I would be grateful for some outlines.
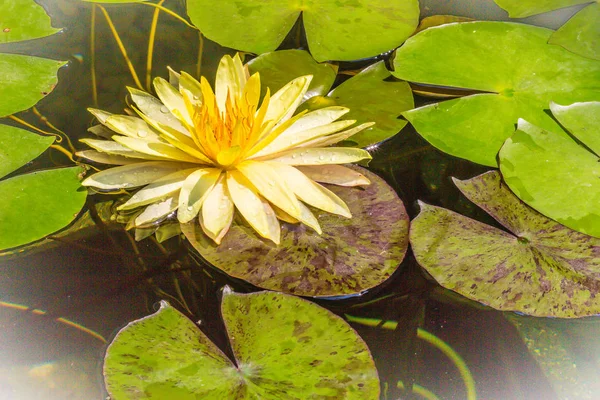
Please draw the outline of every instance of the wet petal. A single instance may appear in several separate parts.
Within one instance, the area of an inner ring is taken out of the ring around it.
[[[115,132],[101,124],[97,124],[87,129],[87,131],[97,136],[107,139],[111,139]]]
[[[218,244],[229,228],[232,222],[234,213],[234,204],[228,192],[224,176],[214,187],[210,192],[202,206],[202,211],[199,220],[203,230],[206,234]]]
[[[122,135],[135,138],[141,138],[145,140],[149,140],[158,141],[159,136],[146,122],[139,118],[130,116],[120,115],[114,115],[107,118],[105,122],[105,126]]]
[[[227,55],[221,58],[217,71],[215,85],[215,94],[218,107],[221,112],[225,112],[225,106],[228,95],[234,100],[240,98],[243,92],[244,87],[246,83],[246,74],[240,58],[237,53],[233,58],[231,56]]]
[[[312,206],[328,212],[344,216],[350,218],[351,214],[346,204],[339,197],[329,190],[314,182],[297,169],[289,165],[272,162],[267,162],[285,181],[293,192],[299,199]]]
[[[291,165],[313,165],[336,164],[342,164],[351,163],[366,159],[371,159],[371,155],[366,150],[353,148],[329,147],[324,148],[301,148],[282,152],[269,160]]]
[[[309,178],[317,182],[349,187],[365,185],[369,185],[371,183],[368,178],[354,170],[341,165],[321,165],[317,166],[298,166],[297,168]]]
[[[339,132],[331,135],[320,137],[310,140],[298,145],[298,147],[324,147],[332,145],[341,141],[349,138],[357,133],[374,125],[374,122],[368,122],[352,128],[345,131]]]
[[[166,143],[150,142],[146,140],[114,135],[113,139],[114,141],[123,145],[135,151],[153,156],[164,157],[172,160],[196,163],[200,163],[202,161],[178,149],[170,144]]]
[[[221,175],[221,170],[213,168],[205,168],[197,170],[188,176],[183,185],[180,191],[178,214],[178,220],[182,223],[187,223],[197,216],[206,197],[211,191]]]
[[[143,162],[111,168],[97,173],[85,179],[82,183],[83,186],[92,186],[101,189],[108,189],[131,188],[145,185],[176,171],[181,169],[190,168],[190,164],[158,161]]]
[[[160,100],[148,93],[134,88],[128,87],[131,98],[139,110],[149,118],[171,127],[183,133],[188,133],[183,125],[174,115],[170,113],[168,109]]]
[[[179,91],[163,78],[158,77],[154,79],[153,84],[156,92],[161,101],[174,116],[181,121],[188,125],[193,125],[193,121],[189,115],[182,96]]]
[[[235,206],[248,223],[262,236],[273,241],[276,245],[280,243],[280,227],[274,212],[267,201],[262,198],[247,178],[240,171],[228,171],[226,182],[228,191]]]
[[[75,153],[76,156],[86,159],[93,162],[105,164],[120,165],[125,165],[135,163],[139,163],[141,160],[137,159],[121,156],[109,154],[92,150],[86,150]]]
[[[179,86],[180,92],[186,91],[191,95],[191,99],[200,102],[202,101],[202,92],[199,80],[198,81],[189,74],[183,71],[182,70],[179,80]]]
[[[169,197],[162,201],[155,203],[151,204],[145,208],[143,212],[141,213],[135,218],[134,223],[136,227],[144,227],[148,225],[156,222],[166,217],[177,209],[178,203],[178,194]]]
[[[153,156],[138,152],[131,149],[123,145],[112,140],[83,139],[79,141],[85,144],[100,152],[103,152],[108,154],[121,156],[133,158],[137,159],[152,160],[169,160],[170,158],[162,156]]]
[[[99,109],[91,108],[86,109],[92,114],[93,114],[96,119],[102,124],[104,125],[106,121],[106,119],[113,115],[113,114]]]
[[[181,188],[185,180],[197,168],[192,168],[174,172],[158,179],[152,182],[134,194],[128,201],[117,208],[119,210],[130,210],[145,205],[156,202],[167,197]]]
[[[308,75],[299,77],[291,81],[271,96],[269,106],[265,117],[265,121],[272,121],[275,125],[284,122],[292,116],[301,102],[306,91],[312,79],[312,75]]]

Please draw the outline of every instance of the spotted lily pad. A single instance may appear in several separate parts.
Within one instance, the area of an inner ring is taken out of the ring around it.
[[[338,316],[306,300],[280,293],[264,292],[237,294],[226,289],[222,300],[221,311],[234,357],[233,362],[205,336],[194,323],[163,301],[159,310],[154,314],[131,323],[120,331],[107,350],[104,365],[106,387],[113,400],[142,399],[278,399],[379,399],[379,381],[373,360],[366,345],[352,328]]]
[[[261,238],[242,221],[235,222],[218,247],[206,236],[195,222],[182,225],[182,231],[197,251],[210,263],[234,277],[242,279],[263,288],[306,296],[335,296],[355,294],[378,285],[387,279],[398,267],[406,252],[409,220],[402,202],[393,190],[380,178],[366,170],[357,167],[372,183],[363,189],[327,186],[347,204],[353,217],[348,219],[318,210],[313,210],[323,230],[321,235],[301,225],[283,224],[280,245],[276,245]]]
[[[366,147],[382,141],[395,135],[406,125],[406,121],[398,117],[401,113],[414,107],[412,92],[408,83],[393,78],[382,61],[372,64],[344,82],[327,94],[334,81],[336,68],[331,64],[318,64],[307,52],[299,50],[283,50],[264,54],[249,62],[251,72],[260,72],[262,83],[271,89],[271,93],[296,76],[312,74],[313,78],[310,88],[305,97],[306,102],[299,108],[312,110],[328,106],[343,106],[351,110],[344,118],[357,120],[358,123],[375,122],[374,126],[364,130],[351,137],[345,144],[357,147]]]
[[[543,214],[571,228],[593,236],[600,237],[600,161],[600,102],[574,103],[569,106],[551,105],[552,113],[570,133],[586,146],[582,146],[564,132],[556,133],[544,130],[524,120],[520,120],[515,134],[506,141],[499,154],[500,166],[504,179],[509,186],[523,201]]]
[[[572,52],[593,59],[600,60],[600,4],[597,0],[580,11],[555,32],[549,40],[549,43],[559,45]]]
[[[411,38],[398,50],[394,60],[395,76],[411,82],[476,90],[481,93],[429,105],[402,113],[419,133],[434,146],[447,153],[484,165],[497,166],[496,156],[504,141],[514,133],[514,124],[521,117],[547,130],[559,130],[558,125],[544,112],[551,100],[566,105],[578,101],[600,100],[600,62],[576,55],[561,47],[547,44],[553,31],[533,26],[503,22],[467,22],[439,26],[424,30]]]
[[[392,49],[402,43],[417,27],[419,15],[419,5],[417,0],[398,0],[391,2],[384,0],[354,0],[348,1],[326,0],[305,0],[301,2],[290,0],[271,0],[256,2],[246,2],[235,0],[187,0],[187,10],[191,21],[210,39],[224,46],[259,54],[275,50],[286,36],[301,14],[310,50],[316,61],[335,60],[352,60],[374,56]]]
[[[417,261],[424,268],[443,286],[467,297],[500,310],[517,311],[531,315],[570,318],[600,314],[600,240],[570,229],[538,213],[520,201],[501,180],[500,175],[496,170],[465,181],[454,180],[463,194],[497,220],[508,232],[479,222],[446,209],[421,203],[421,211],[412,224],[410,234],[411,245]]]

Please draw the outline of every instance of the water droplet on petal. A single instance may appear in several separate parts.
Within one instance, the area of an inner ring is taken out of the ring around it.
[[[192,211],[193,209],[193,208],[191,205],[187,207],[188,212],[189,211]]]
[[[297,158],[297,154],[292,154],[292,158],[294,159]]]
[[[322,155],[320,155],[319,158],[319,160],[324,160],[324,156]]]
[[[168,113],[169,111],[167,107],[163,105],[163,106],[160,107],[160,111],[163,113]]]

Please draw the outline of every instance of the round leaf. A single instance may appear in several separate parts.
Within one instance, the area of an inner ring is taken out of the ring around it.
[[[365,147],[382,141],[395,135],[406,125],[406,121],[399,118],[401,112],[412,109],[414,104],[411,88],[408,83],[395,80],[385,66],[385,61],[380,61],[366,68],[334,89],[327,97],[335,101],[337,105],[347,107],[351,111],[343,118],[357,120],[358,123],[375,122],[374,126],[358,133],[349,138],[358,147]]]
[[[591,0],[494,0],[499,6],[508,12],[511,18],[522,18],[554,10],[579,4],[589,3]]]
[[[112,399],[216,399],[309,399],[313,398],[362,399],[377,399],[379,395],[379,381],[373,361],[367,347],[354,330],[338,316],[308,301],[280,293],[262,292],[245,295],[232,293],[226,290],[222,302],[222,314],[236,361],[235,365],[187,318],[164,302],[156,313],[131,323],[119,332],[107,350],[104,367],[106,385]]]
[[[76,217],[83,206],[88,192],[81,188],[78,174],[83,170],[79,167],[71,167],[34,172],[14,177],[0,182],[0,249],[15,247],[40,239],[66,226]]]
[[[55,137],[49,136],[41,136],[25,130],[6,125],[0,124],[0,179],[37,157],[53,143]]]
[[[515,134],[506,141],[499,154],[501,172],[506,182],[519,198],[543,214],[569,227],[600,238],[600,164],[597,156],[571,139],[568,135],[548,132],[521,119]],[[590,125],[590,130],[594,129],[597,136],[599,127]]]
[[[600,257],[600,240],[572,230],[539,214],[518,200],[502,182],[498,171],[492,171],[466,181],[455,181],[460,190],[472,201],[501,223],[510,233],[471,219],[442,208],[421,204],[421,212],[412,222],[410,234],[411,245],[417,261],[443,286],[470,298],[500,310],[517,311],[531,315],[570,318],[592,315],[600,313]]]
[[[251,74],[259,71],[264,95],[267,86],[273,94],[286,84],[299,76],[308,75],[313,75],[313,78],[308,89],[303,98],[304,101],[314,96],[326,94],[331,87],[336,77],[337,67],[331,64],[325,63],[320,64],[316,62],[308,52],[301,50],[283,50],[263,54],[248,62],[249,69]]]
[[[0,43],[14,42],[19,41],[39,38],[51,35],[59,31],[59,30],[52,27],[50,18],[41,6],[37,4],[32,0],[8,0],[0,2],[0,16],[2,16],[0,20]]]
[[[34,105],[47,94],[52,91],[57,82],[57,70],[66,63],[63,62],[28,56],[12,54],[0,54],[0,117],[2,117],[27,109]]]
[[[243,222],[235,222],[218,247],[208,239],[196,223],[182,224],[182,231],[190,242],[207,261],[230,275],[247,281],[259,287],[305,296],[334,296],[356,294],[380,284],[394,272],[404,257],[407,248],[408,218],[404,206],[394,191],[380,178],[364,169],[359,169],[372,183],[364,188],[346,188],[335,186],[327,187],[347,203],[353,218],[348,219],[318,210],[313,210],[324,232],[320,235],[302,225],[282,224],[281,243],[277,245],[262,239]]]
[[[593,59],[600,60],[600,3],[594,2],[580,11],[555,32],[549,39],[549,43],[562,46],[566,49],[574,53]]]
[[[410,39],[398,50],[394,62],[395,68],[394,75],[405,80],[431,85],[448,86],[489,92],[433,104],[403,113],[421,135],[442,151],[485,165],[496,166],[496,155],[502,144],[512,134],[517,118],[524,118],[548,130],[560,130],[558,126],[544,111],[552,100],[563,104],[600,99],[600,90],[595,83],[600,81],[600,62],[578,56],[558,46],[546,45],[552,31],[538,27],[502,22],[469,22],[438,26],[421,32]]]
[[[357,0],[341,2],[332,0],[308,0],[301,2],[272,0],[246,3],[234,0],[222,0],[217,2],[210,0],[187,0],[187,8],[191,21],[210,39],[224,46],[259,54],[277,49],[301,13],[310,50],[317,61],[334,60],[352,60],[369,57],[385,52],[399,45],[416,29],[419,16],[418,0],[399,0],[392,2],[381,0]]]

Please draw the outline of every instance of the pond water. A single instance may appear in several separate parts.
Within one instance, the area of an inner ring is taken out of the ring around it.
[[[0,399],[22,400],[39,399],[105,399],[100,366],[107,342],[128,322],[154,312],[158,300],[165,299],[195,319],[210,338],[223,348],[227,341],[218,314],[220,288],[226,283],[239,291],[255,290],[249,285],[232,279],[202,263],[180,237],[160,245],[148,239],[135,244],[123,230],[102,226],[89,228],[80,238],[67,238],[48,249],[0,258]],[[535,318],[495,311],[450,293],[428,278],[409,251],[399,270],[385,284],[358,298],[316,301],[339,315],[348,314],[381,322],[375,327],[352,324],[371,349],[388,399],[425,398],[417,393],[421,387],[446,399],[467,399],[467,390],[458,367],[436,347],[418,337],[419,328],[438,336],[461,356],[475,381],[478,399],[509,399],[600,398],[600,347],[597,340],[600,326],[594,318],[570,321]],[[41,113],[73,139],[84,137],[93,118],[85,109],[93,104],[90,67],[95,56],[99,107],[116,113],[124,107],[125,89],[132,79],[102,16],[96,15],[96,53],[90,53],[90,5],[68,0],[42,0],[56,26],[66,27],[63,33],[44,39],[44,46],[27,43],[13,46],[8,50],[71,61],[61,72],[58,87],[37,106]],[[399,193],[412,219],[418,212],[417,200],[443,206],[493,225],[499,225],[465,199],[453,185],[450,176],[465,180],[489,169],[438,152],[408,126],[399,135],[375,148],[369,169],[384,178]],[[153,70],[154,74],[163,74],[168,64],[176,70],[195,71],[198,52],[197,34],[164,15],[160,21]],[[145,71],[147,35],[152,8],[127,5],[108,8],[137,71]],[[505,19],[505,13],[491,1],[449,1],[429,0],[421,2],[423,16],[445,13],[484,19]],[[203,51],[202,72],[213,82],[216,64],[223,54],[232,52],[206,40]],[[572,8],[524,21],[555,28],[578,9]],[[55,154],[53,159],[38,159],[29,168],[67,162]],[[91,196],[86,207],[93,210],[109,197]],[[186,13],[182,1],[167,1],[165,5],[181,14]],[[39,119],[29,111],[23,118],[39,124]],[[397,329],[386,329],[385,321],[397,321]],[[400,389],[398,382],[414,391]],[[426,99],[416,98],[419,105]]]

